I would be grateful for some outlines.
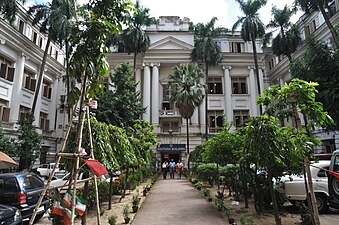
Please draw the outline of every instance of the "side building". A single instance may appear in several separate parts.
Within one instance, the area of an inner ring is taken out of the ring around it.
[[[300,17],[296,24],[298,25],[302,41],[296,52],[293,54],[292,58],[301,58],[307,47],[305,42],[306,38],[313,34],[316,40],[320,40],[326,43],[331,46],[333,46],[333,39],[330,32],[320,11],[311,11],[311,12]],[[272,48],[264,48],[264,59],[268,80],[269,85],[277,84],[282,87],[285,83],[290,81],[292,78],[289,68],[289,61],[287,57],[281,56],[277,56],[273,54]],[[315,147],[315,153],[330,153],[339,148],[339,132],[329,132],[319,129],[315,132],[321,141],[321,145]],[[327,10],[327,14],[330,18],[330,22],[334,25],[339,22],[339,0],[334,0],[329,3]]]
[[[141,118],[149,121],[154,125],[160,144],[156,149],[157,157],[160,161],[170,159],[187,161],[186,146],[186,124],[180,115],[178,109],[169,101],[170,95],[168,80],[168,76],[172,73],[175,66],[191,62],[190,56],[194,46],[194,33],[189,30],[189,19],[175,16],[160,16],[156,24],[145,29],[150,38],[151,44],[145,54],[138,54],[135,79],[139,82],[138,89],[141,94],[143,106],[148,108]],[[190,152],[205,140],[205,130],[207,125],[209,137],[221,130],[223,123],[223,117],[226,116],[227,122],[233,123],[234,128],[241,126],[248,117],[259,115],[259,109],[256,105],[256,97],[258,90],[254,68],[254,62],[251,43],[244,42],[239,33],[233,34],[229,32],[221,35],[215,40],[222,50],[222,62],[214,67],[210,67],[207,80],[208,102],[208,112],[205,111],[205,101],[195,111],[189,122]],[[108,55],[108,60],[112,71],[117,64],[128,61],[133,67],[133,54],[129,55],[123,51],[123,48],[116,48],[114,53]],[[263,60],[259,62],[259,69],[261,91],[267,86]],[[259,59],[264,57],[259,40],[257,46]],[[208,116],[208,121],[205,120],[206,112]]]
[[[0,125],[8,136],[12,136],[14,140],[17,135],[18,124],[19,119],[24,117],[26,113],[31,111],[34,95],[37,89],[37,83],[39,71],[48,37],[39,32],[39,27],[31,25],[33,18],[27,14],[26,9],[19,5],[19,9],[14,24],[10,24],[4,20],[0,20],[0,121]],[[35,117],[34,125],[39,133],[43,136],[43,140],[42,144],[43,150],[40,161],[43,163],[54,160],[54,157],[48,158],[46,152],[55,152],[60,145],[62,136],[65,129],[65,114],[63,111],[63,103],[65,100],[65,88],[61,78],[65,73],[65,57],[64,53],[57,44],[51,43],[43,76],[43,80],[39,91],[36,109],[34,113]]]

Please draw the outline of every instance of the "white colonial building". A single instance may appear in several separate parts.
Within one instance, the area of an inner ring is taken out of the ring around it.
[[[309,35],[313,34],[316,40],[321,40],[329,45],[333,45],[333,39],[329,30],[322,15],[320,11],[313,11],[308,14],[305,14],[300,18],[296,24],[299,26],[302,42],[292,57],[295,58],[301,57],[303,53],[306,49],[306,45],[305,40]],[[289,69],[289,61],[287,57],[279,56],[274,55],[271,48],[264,48],[265,57],[264,58],[266,71],[268,79],[269,85],[278,84],[282,86],[286,83],[284,82],[289,82],[292,78]],[[315,153],[330,153],[339,148],[339,132],[324,132],[321,130],[319,130],[316,132],[322,142],[323,143],[315,148]],[[327,9],[327,14],[330,16],[330,20],[333,25],[336,25],[339,21],[339,0],[333,0],[329,5],[329,9]]]
[[[142,96],[143,106],[148,108],[141,118],[149,121],[155,126],[155,130],[158,135],[158,140],[161,144],[157,148],[157,155],[158,159],[168,158],[187,160],[186,148],[186,122],[180,115],[174,104],[169,101],[168,75],[172,73],[175,66],[192,62],[190,57],[194,44],[194,34],[189,29],[189,19],[175,16],[161,16],[156,25],[151,26],[146,29],[151,41],[150,47],[145,54],[139,56],[137,62],[136,79],[139,83],[138,89]],[[235,126],[241,126],[245,119],[259,114],[259,109],[256,105],[256,96],[258,92],[254,69],[254,62],[251,43],[245,43],[238,32],[234,34],[230,32],[222,35],[215,40],[221,48],[223,58],[221,63],[214,67],[209,68],[208,83],[208,122],[205,121],[205,101],[194,113],[189,122],[190,140],[189,150],[191,151],[205,140],[205,130],[207,125],[209,136],[222,129],[223,115],[225,115],[228,122],[232,122]],[[133,65],[133,55],[118,51],[109,55],[108,60],[112,69],[119,63],[126,61]],[[259,60],[261,90],[264,90],[265,75],[263,62]],[[257,45],[259,59],[263,58],[260,41]]]
[[[0,20],[0,62],[1,66],[0,71],[0,122],[1,126],[8,135],[15,137],[18,126],[17,123],[19,119],[31,110],[34,94],[37,88],[37,79],[47,40],[47,37],[39,32],[39,28],[32,25],[32,17],[28,16],[26,10],[20,6],[14,25],[10,25],[7,21]],[[63,52],[58,45],[52,43],[48,51],[49,54],[44,72],[43,81],[40,88],[39,95],[35,112],[35,119],[34,124],[37,128],[38,132],[43,135],[43,146],[45,151],[55,151],[58,147],[65,128],[64,123],[64,114],[60,110],[62,96],[65,92],[62,77],[65,73],[65,57]],[[46,161],[46,154],[43,154],[42,161]]]

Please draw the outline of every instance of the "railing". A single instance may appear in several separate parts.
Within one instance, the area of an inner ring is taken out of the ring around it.
[[[161,110],[159,111],[160,117],[179,117],[181,116],[179,112],[180,111],[174,110]]]

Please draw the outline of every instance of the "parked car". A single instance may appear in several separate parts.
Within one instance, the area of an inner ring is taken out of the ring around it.
[[[34,169],[39,176],[44,177],[49,177],[54,167],[56,166],[56,170],[55,170],[56,172],[59,171],[59,165],[57,165],[54,163],[50,163],[48,164],[43,164],[38,167],[35,169]]]
[[[67,190],[69,185],[68,185],[69,183],[70,173],[66,173],[68,174],[64,174],[64,176],[60,178],[59,176],[53,176],[53,177],[49,186],[49,195],[51,198],[55,198],[58,194],[59,193],[66,193]],[[80,173],[78,177],[78,182],[79,182],[76,187],[79,189],[80,189],[84,187],[84,182],[81,182],[83,174],[84,173]]]
[[[329,194],[328,187],[328,181],[327,172],[319,168],[329,169],[330,164],[330,160],[322,160],[311,164],[310,168],[312,177],[313,186],[316,197],[318,208],[319,213],[325,212],[328,208],[328,198]],[[290,175],[286,175],[281,177],[280,181],[276,182],[275,186],[277,190],[281,193],[283,193],[292,204],[298,201],[304,201],[307,199],[305,185],[304,175],[302,173],[300,174]]]
[[[3,225],[21,225],[22,223],[22,217],[20,211],[20,210],[15,207],[8,205],[0,204],[0,224]]]
[[[8,173],[6,174],[0,174],[0,204],[6,204],[11,205],[19,209],[24,220],[25,219],[29,219],[31,216],[39,198],[44,187],[44,182],[36,174],[32,173]],[[36,216],[36,221],[43,217],[44,213],[47,211],[49,204],[49,200],[47,196],[44,196],[43,200]]]

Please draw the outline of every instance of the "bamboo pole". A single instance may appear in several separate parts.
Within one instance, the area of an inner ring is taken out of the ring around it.
[[[50,174],[49,178],[39,198],[34,210],[33,209],[33,213],[29,222],[29,225],[33,225],[34,220],[37,214],[37,212],[42,202],[42,200],[46,193],[52,179],[52,178],[54,175],[57,167],[55,165],[52,170]],[[73,121],[71,119],[68,124],[68,128],[65,136],[62,143],[60,152],[63,152],[65,148],[66,144],[66,142],[70,133],[71,127]],[[55,164],[58,165],[61,159],[61,156],[57,156]],[[72,113],[72,118],[73,118],[76,108],[76,104],[73,108]]]
[[[99,200],[98,191],[97,178],[95,174],[94,173],[94,177],[95,195],[96,208],[97,214],[97,224],[99,225],[101,224],[100,219],[100,209]],[[87,111],[88,129],[89,134],[90,148],[90,158],[95,159],[94,157],[93,144],[93,139],[92,134],[90,121],[89,106],[86,107]]]

